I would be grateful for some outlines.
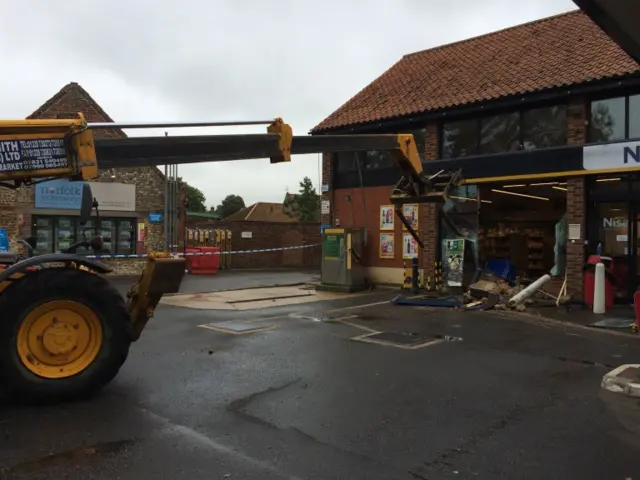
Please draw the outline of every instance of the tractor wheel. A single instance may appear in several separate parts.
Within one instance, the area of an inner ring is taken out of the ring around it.
[[[101,389],[113,379],[127,358],[131,341],[129,318],[123,298],[107,280],[91,272],[69,268],[49,268],[30,273],[0,294],[0,388],[7,388],[10,395],[23,403],[51,403],[84,399]]]

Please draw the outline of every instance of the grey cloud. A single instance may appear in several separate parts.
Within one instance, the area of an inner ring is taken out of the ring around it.
[[[68,81],[78,81],[93,95],[117,119],[137,111],[139,120],[150,103],[161,101],[163,110],[174,112],[182,119],[244,119],[283,116],[299,135],[306,132],[406,53],[454,41],[575,8],[571,0],[543,0],[522,4],[507,0],[470,1],[397,0],[393,2],[378,0],[325,1],[285,0],[274,2],[251,0],[160,2],[147,0],[62,2],[14,1],[5,6],[0,22],[0,41],[5,65],[30,60],[37,67],[42,59],[65,70],[54,78],[68,77],[58,85],[50,83],[53,76],[38,72],[30,76],[28,92],[45,92],[44,97],[26,101],[25,95],[2,99],[5,110],[24,112],[25,116]],[[194,165],[184,168],[186,179],[202,186],[211,203],[219,202],[222,190],[244,195],[248,201],[279,200],[287,184],[293,191],[304,173],[317,182],[317,163],[314,155],[285,168],[275,168],[262,161],[219,165]],[[137,94],[124,105],[112,80],[99,80],[107,72]],[[3,91],[16,88],[22,81],[12,78],[0,80]],[[214,187],[213,173],[224,176],[224,188]],[[260,175],[260,182],[246,180],[249,175]],[[82,82],[90,76],[92,84]]]

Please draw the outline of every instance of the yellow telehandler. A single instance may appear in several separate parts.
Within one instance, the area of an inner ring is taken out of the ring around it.
[[[33,245],[26,240],[19,240],[21,253],[0,253],[0,386],[21,401],[30,403],[55,402],[84,398],[98,391],[115,377],[128,355],[130,344],[139,338],[163,294],[178,292],[185,270],[185,260],[164,252],[149,252],[147,266],[124,299],[104,276],[112,270],[105,264],[77,253],[79,247],[95,252],[102,250],[102,238],[93,234],[60,253],[33,255]],[[442,171],[431,177],[426,176],[412,135],[385,135],[293,136],[291,127],[280,119],[254,122],[220,122],[137,124],[87,123],[81,113],[73,119],[0,121],[0,187],[14,189],[53,179],[84,180],[79,224],[88,222],[95,204],[89,181],[98,177],[98,158],[102,169],[258,158],[270,158],[272,163],[289,162],[292,154],[348,151],[387,150],[405,173],[391,195],[397,212],[421,245],[420,239],[402,215],[401,204],[407,202],[443,200],[448,189],[462,182],[458,173],[450,176]],[[267,124],[267,134],[158,137],[133,137],[122,139],[94,140],[92,129],[245,125]]]

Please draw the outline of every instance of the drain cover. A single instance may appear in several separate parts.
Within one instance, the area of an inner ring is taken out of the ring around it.
[[[227,321],[225,322],[220,322],[212,323],[201,325],[202,327],[225,332],[230,333],[240,334],[245,333],[252,333],[272,328],[274,325],[258,325],[250,323],[237,321]]]

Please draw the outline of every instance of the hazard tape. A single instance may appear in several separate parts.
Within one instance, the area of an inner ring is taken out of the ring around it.
[[[192,252],[188,253],[178,252],[171,252],[171,255],[175,257],[194,256],[202,256],[225,255],[236,254],[257,253],[282,251],[308,248],[320,246],[322,244],[319,243],[315,244],[309,244],[289,247],[269,248],[265,249],[243,250],[209,252]],[[103,255],[86,255],[85,258],[96,259],[131,259],[148,258],[149,254],[105,254]]]

